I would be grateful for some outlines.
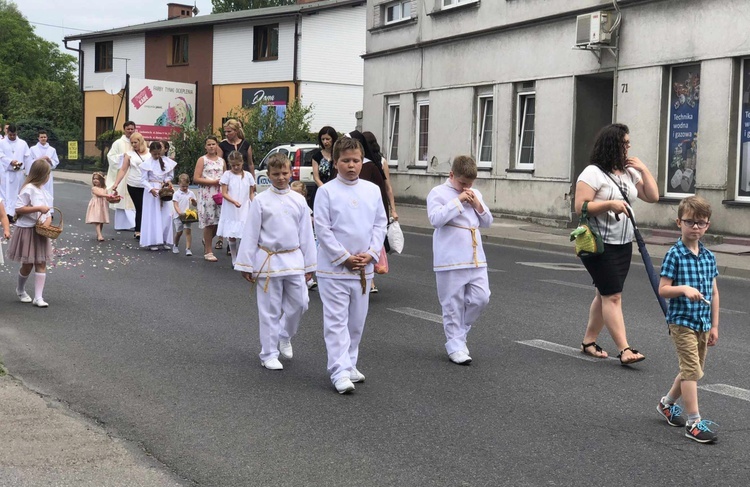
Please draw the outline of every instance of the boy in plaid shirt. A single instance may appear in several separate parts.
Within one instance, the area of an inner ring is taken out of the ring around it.
[[[716,442],[717,434],[711,429],[717,424],[701,418],[698,406],[697,381],[703,377],[707,346],[713,346],[718,342],[719,310],[719,293],[716,281],[718,273],[715,256],[699,241],[708,229],[711,212],[710,204],[701,197],[691,196],[682,200],[678,208],[677,226],[681,229],[681,238],[667,253],[662,264],[659,293],[662,297],[670,299],[667,317],[670,333],[677,351],[680,371],[667,395],[661,399],[657,409],[671,426],[685,427],[685,436],[701,443]],[[682,396],[687,420],[681,416],[682,409],[674,402]]]

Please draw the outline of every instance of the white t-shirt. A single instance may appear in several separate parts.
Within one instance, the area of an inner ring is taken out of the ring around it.
[[[39,206],[43,205],[52,207],[52,199],[48,192],[31,184],[28,184],[24,186],[19,194],[16,204],[16,209],[27,206]],[[40,212],[35,212],[23,215],[20,215],[16,223],[17,227],[25,228],[34,227],[40,216]],[[44,215],[43,221],[51,215],[49,212]]]
[[[595,191],[594,201],[625,200],[617,184],[624,190],[631,204],[637,199],[638,193],[636,184],[641,181],[641,174],[637,170],[630,168],[620,175],[610,174],[614,181],[598,167],[594,165],[589,165],[583,170],[577,181],[585,183]],[[609,211],[589,218],[594,229],[600,233],[604,243],[620,245],[632,242],[634,235],[632,226],[627,215],[623,214],[618,215],[619,221],[614,212]]]
[[[173,201],[177,203],[179,210],[180,214],[184,213],[190,206],[190,200],[193,199],[197,200],[195,193],[191,190],[183,192],[177,188],[173,196]],[[180,216],[174,213],[173,217],[177,218]]]

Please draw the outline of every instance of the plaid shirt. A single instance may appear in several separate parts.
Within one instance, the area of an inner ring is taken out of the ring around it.
[[[687,285],[695,288],[708,300],[712,300],[713,282],[718,273],[714,255],[699,242],[699,254],[695,255],[679,240],[665,255],[661,268],[661,276],[672,279],[675,286]],[[669,300],[669,306],[666,318],[668,323],[684,326],[699,332],[708,332],[711,327],[711,306],[707,305],[701,301],[692,302],[687,298],[682,296]]]

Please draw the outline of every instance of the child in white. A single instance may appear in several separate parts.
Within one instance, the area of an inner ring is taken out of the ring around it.
[[[153,250],[159,250],[159,245],[166,249],[170,248],[173,242],[172,223],[170,214],[172,205],[171,201],[162,201],[159,196],[159,191],[165,183],[171,186],[176,164],[172,159],[162,158],[163,145],[159,142],[152,142],[149,147],[151,156],[140,165],[141,177],[141,184],[144,189],[141,226],[140,247],[149,247]]]
[[[184,230],[186,241],[186,247],[185,256],[192,256],[191,245],[191,231],[192,223],[183,223],[180,219],[191,206],[197,206],[197,201],[195,193],[189,189],[189,176],[184,173],[179,175],[178,179],[179,189],[173,194],[173,209],[174,213],[173,224],[174,238],[173,253],[179,253],[179,242]]]
[[[432,189],[427,198],[427,209],[430,222],[435,229],[433,237],[434,270],[436,274],[438,296],[441,303],[447,352],[451,361],[466,366],[472,361],[466,343],[468,333],[489,301],[490,294],[487,271],[487,265],[479,228],[491,226],[493,218],[479,191],[471,188],[477,175],[476,162],[469,156],[459,156],[454,159],[448,180],[443,184]]]
[[[311,222],[305,199],[289,189],[290,161],[283,154],[274,154],[268,160],[268,176],[273,186],[257,196],[250,206],[234,269],[240,271],[246,280],[257,283],[256,288],[261,349],[260,357],[262,366],[271,370],[280,370],[284,367],[278,359],[280,352],[283,358],[293,358],[291,338],[296,334],[303,314],[307,310],[309,299],[304,276],[316,269],[316,254]]]
[[[7,240],[11,237],[10,230],[10,226],[9,219],[6,212],[2,197],[0,197],[0,223],[3,229],[3,239]],[[1,247],[2,242],[0,242],[0,265],[4,264],[4,259],[2,245]]]
[[[38,130],[38,143],[30,148],[30,152],[32,160],[44,159],[51,166],[51,170],[54,170],[59,164],[59,159],[55,148],[48,144],[48,136],[46,130]],[[54,205],[53,176],[51,172],[49,179],[43,188],[49,193]]]
[[[373,262],[377,262],[385,236],[387,220],[379,188],[370,182],[359,179],[363,158],[362,146],[356,139],[341,137],[334,146],[333,157],[338,173],[337,177],[317,189],[314,207],[315,228],[319,244],[318,255],[318,286],[324,310],[324,335],[328,357],[327,368],[334,386],[339,393],[344,394],[354,390],[353,382],[364,382],[364,376],[357,368],[359,348],[368,309],[370,282],[373,276]]]
[[[232,265],[236,263],[238,244],[238,239],[241,239],[248,211],[253,195],[255,180],[251,173],[243,170],[244,158],[239,151],[233,151],[228,155],[229,170],[224,172],[220,179],[220,184],[223,200],[217,232],[218,236],[227,238],[232,259]]]

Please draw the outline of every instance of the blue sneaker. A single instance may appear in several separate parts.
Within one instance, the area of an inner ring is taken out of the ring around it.
[[[683,427],[687,424],[685,418],[681,415],[682,409],[679,405],[675,404],[667,404],[660,400],[658,405],[657,410],[666,420],[670,426]]]
[[[695,423],[685,425],[685,436],[701,443],[706,443],[715,442],[718,437],[717,433],[711,430],[710,427],[712,425],[719,426],[715,423],[708,420],[702,420]]]

